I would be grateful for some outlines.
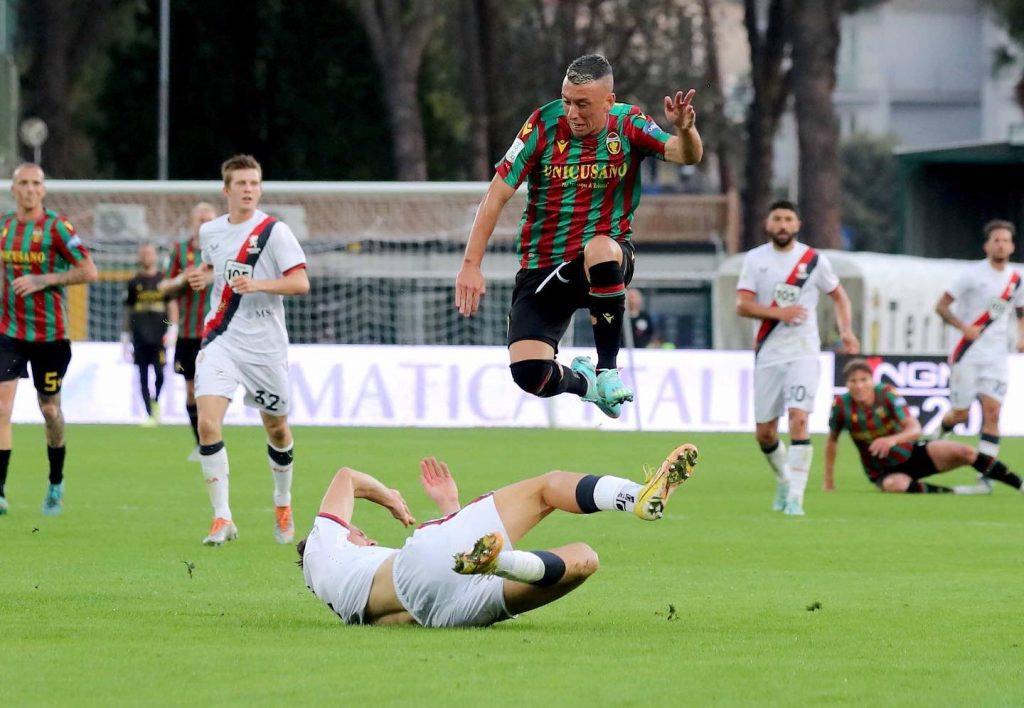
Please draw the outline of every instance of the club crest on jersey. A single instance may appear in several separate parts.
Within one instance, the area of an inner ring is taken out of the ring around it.
[[[32,231],[31,238],[31,243],[41,243],[43,236],[42,229],[37,227]]]
[[[606,136],[606,145],[609,155],[619,155],[621,148],[621,142],[618,133],[612,132]]]
[[[261,250],[258,245],[259,238],[258,234],[254,234],[249,236],[249,247],[245,250],[249,254],[258,254]]]
[[[797,275],[799,279],[804,279],[808,276],[807,269],[807,264],[803,262],[797,263]]]
[[[557,140],[556,143],[559,153],[563,153],[568,145],[568,140]]]

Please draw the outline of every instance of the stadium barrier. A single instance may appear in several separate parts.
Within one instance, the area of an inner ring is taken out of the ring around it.
[[[636,349],[622,378],[636,390],[637,401],[623,406],[621,419],[609,420],[594,407],[571,395],[542,400],[523,393],[513,384],[508,369],[507,351],[502,347],[294,345],[290,348],[292,424],[303,425],[452,427],[550,427],[583,429],[697,432],[753,431],[753,354],[746,351],[673,350]],[[123,361],[118,343],[74,343],[74,358],[64,379],[63,406],[68,423],[134,423],[144,418],[135,367]],[[912,360],[904,357],[887,364],[884,358],[873,359],[877,376],[884,376],[905,394],[917,393],[910,405],[928,413],[926,431],[935,425],[948,403],[948,368],[933,359]],[[819,390],[810,422],[812,432],[825,432],[833,391],[835,363],[832,353],[822,353]],[[168,365],[161,405],[164,423],[184,424],[184,382]],[[1024,397],[1011,395],[1005,404],[1001,422],[1004,435],[1024,435]],[[40,413],[25,381],[12,413],[15,422],[40,422]],[[229,424],[259,424],[258,413],[243,406],[239,394],[231,404],[226,420]],[[1024,389],[1024,355],[1012,355],[1010,370],[1010,393]],[[976,434],[980,425],[980,411],[974,409],[963,433]],[[566,348],[559,353],[563,362],[589,350]]]

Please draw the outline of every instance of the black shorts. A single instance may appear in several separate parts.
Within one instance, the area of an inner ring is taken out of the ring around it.
[[[517,273],[509,315],[507,345],[523,340],[538,340],[550,344],[557,354],[559,343],[567,330],[573,314],[579,309],[589,307],[589,284],[584,271],[584,257],[581,253],[576,259],[554,266],[521,270]],[[624,281],[627,286],[632,280],[635,264],[635,250],[631,242],[618,242],[623,253]]]
[[[164,367],[166,360],[166,355],[162,343],[154,344],[143,342],[133,343],[134,363],[138,366],[143,366]]]
[[[0,381],[8,381],[20,378],[27,378],[30,363],[35,390],[45,395],[54,395],[60,393],[63,379],[71,359],[71,347],[68,339],[49,342],[29,342],[0,334]]]
[[[186,381],[193,381],[195,377],[196,365],[196,359],[201,348],[202,339],[198,338],[182,338],[177,340],[174,355],[174,370],[183,376]]]
[[[939,473],[926,449],[928,441],[924,440],[919,440],[914,443],[910,457],[906,461],[895,467],[891,468],[883,475],[873,481],[880,488],[885,477],[891,474],[899,473],[906,474],[916,481]]]

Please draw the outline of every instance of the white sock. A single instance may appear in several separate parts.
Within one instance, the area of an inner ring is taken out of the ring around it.
[[[810,443],[798,445],[792,443],[789,452],[789,487],[788,498],[802,503],[806,488],[813,455],[813,447]]]
[[[994,442],[989,440],[981,439],[978,445],[978,451],[991,457],[996,458],[998,457],[999,447],[999,441]]]
[[[779,440],[775,449],[769,453],[764,453],[780,484],[789,480],[789,467],[787,455],[787,449],[783,442]]]
[[[215,517],[231,520],[232,516],[228,503],[229,495],[229,463],[226,448],[222,448],[211,455],[201,455],[200,460],[203,473],[206,483],[208,493]]]
[[[274,483],[274,490],[273,499],[276,506],[288,506],[292,503],[290,491],[293,475],[293,463],[289,462],[285,465],[278,464],[275,460],[267,455]],[[285,448],[277,448],[268,441],[268,448],[280,453],[289,453],[289,459],[295,443],[290,444]]]
[[[630,512],[634,510],[635,503],[642,485],[630,480],[609,475],[604,475],[599,477],[593,491],[594,504],[601,510],[608,511],[616,510]]]
[[[528,551],[509,550],[500,552],[498,556],[495,575],[511,580],[526,583],[531,583],[539,580],[545,575],[545,568],[543,560],[537,555]]]

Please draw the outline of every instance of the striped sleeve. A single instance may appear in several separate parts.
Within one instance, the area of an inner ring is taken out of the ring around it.
[[[524,124],[511,145],[503,157],[495,166],[497,175],[507,184],[515,189],[519,186],[537,162],[543,150],[543,142],[542,135],[544,131],[540,121],[540,109],[536,109]]]
[[[88,252],[78,236],[73,225],[61,216],[53,220],[52,233],[53,243],[58,252],[68,263],[75,264],[89,257]]]
[[[165,271],[168,273],[167,278],[174,278],[182,272],[180,265],[182,245],[182,242],[178,242],[172,250]]]
[[[623,133],[627,140],[644,155],[654,156],[659,159],[664,159],[666,145],[671,135],[661,129],[651,116],[644,113],[636,106],[632,106],[623,123]]]

